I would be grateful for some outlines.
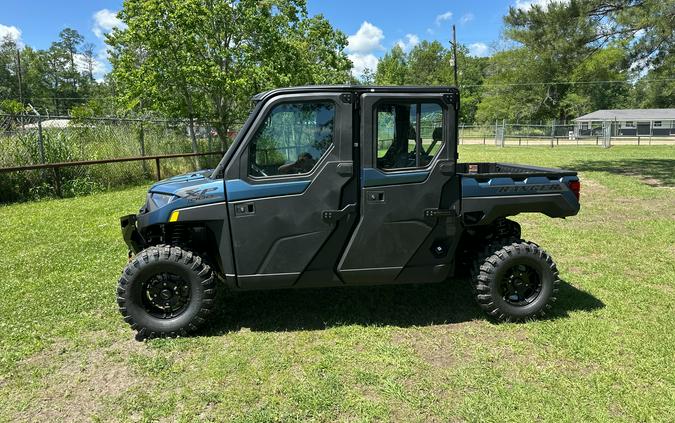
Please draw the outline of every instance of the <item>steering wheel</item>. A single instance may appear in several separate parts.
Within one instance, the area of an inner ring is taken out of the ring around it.
[[[268,174],[261,168],[254,163],[251,163],[251,170],[256,173],[258,174],[256,175],[253,176],[268,176]]]

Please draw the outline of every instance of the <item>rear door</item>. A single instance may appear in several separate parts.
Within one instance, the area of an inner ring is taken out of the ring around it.
[[[334,270],[346,237],[337,230],[342,223],[349,220],[357,194],[352,158],[352,105],[343,93],[281,94],[271,99],[263,106],[226,171],[226,188],[237,283],[243,289],[278,288],[300,285],[341,284]]]
[[[457,240],[457,221],[453,209],[459,199],[459,184],[455,172],[456,156],[457,92],[449,91],[444,93],[416,94],[385,94],[369,93],[361,95],[361,150],[360,213],[359,220],[338,266],[340,276],[346,283],[359,284],[439,281],[446,278],[451,269],[453,254]]]

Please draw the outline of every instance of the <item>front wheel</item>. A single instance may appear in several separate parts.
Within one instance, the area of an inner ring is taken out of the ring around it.
[[[543,316],[551,307],[551,303],[555,301],[560,281],[558,272],[555,264],[550,256],[536,244],[520,240],[508,243],[494,243],[487,247],[484,254],[477,261],[473,278],[474,290],[478,304],[491,316],[501,321],[520,321],[533,317]]]
[[[117,300],[119,309],[125,320],[133,329],[138,331],[137,339],[184,335],[195,330],[206,321],[206,317],[211,311],[215,298],[215,279],[212,269],[197,255],[174,246],[163,245],[150,247],[140,252],[128,264],[120,277],[117,292]]]

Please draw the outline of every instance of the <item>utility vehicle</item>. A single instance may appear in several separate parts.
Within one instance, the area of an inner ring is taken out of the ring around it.
[[[121,314],[141,338],[183,335],[201,326],[215,306],[216,289],[244,290],[435,282],[441,282],[463,271],[470,273],[477,304],[496,320],[521,320],[544,314],[554,300],[560,282],[555,263],[537,244],[522,240],[519,225],[505,217],[535,211],[558,219],[578,213],[580,182],[574,171],[498,163],[457,163],[459,91],[452,87],[401,87],[315,86],[277,89],[254,96],[252,113],[216,168],[173,177],[153,184],[139,213],[120,218],[124,240],[130,248],[129,261],[118,283],[117,298]]]

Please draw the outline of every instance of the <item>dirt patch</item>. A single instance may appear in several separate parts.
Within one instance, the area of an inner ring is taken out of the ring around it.
[[[675,220],[675,197],[659,193],[650,198],[629,197],[621,196],[605,186],[591,179],[582,178],[581,203],[581,218],[575,220],[575,227],[584,229],[599,226],[612,226],[621,231],[626,230],[626,225],[637,220],[647,220],[666,217]],[[662,187],[671,191],[672,187]]]
[[[675,293],[675,289],[671,286],[663,284],[657,284],[656,287],[658,289],[664,293],[669,295],[673,295]],[[0,379],[0,386],[2,386],[2,383]]]
[[[151,354],[144,344],[132,340],[120,342],[106,342],[100,339],[100,334],[91,334],[83,337],[85,342],[78,345],[62,340],[56,342],[46,349],[22,362],[18,373],[33,375],[37,373],[41,374],[40,388],[30,401],[30,406],[16,414],[14,420],[25,421],[91,421],[95,416],[99,416],[106,411],[106,404],[114,404],[115,399],[120,398],[132,387],[148,382],[132,372],[126,360],[127,353],[134,351],[143,354]]]
[[[576,275],[580,275],[584,273],[584,271],[580,268],[575,266],[571,266],[565,269],[571,273]]]
[[[394,342],[403,343],[414,350],[416,354],[433,369],[442,370],[456,370],[483,361],[500,365],[500,363],[512,363],[504,370],[508,373],[515,372],[511,377],[516,379],[530,377],[526,374],[516,374],[533,365],[537,369],[559,368],[570,374],[580,373],[587,374],[599,370],[596,366],[563,358],[556,353],[534,343],[525,327],[518,327],[506,332],[496,331],[494,327],[477,321],[459,325],[441,325],[426,331],[411,331],[393,338]]]
[[[581,183],[581,188],[580,193],[582,200],[584,196],[594,198],[601,198],[609,196],[611,190],[604,185],[592,179],[586,178],[580,175]]]
[[[397,344],[403,345],[414,350],[417,356],[434,368],[450,368],[469,359],[470,352],[462,347],[473,338],[480,325],[480,321],[470,321],[462,323],[439,325],[423,330],[405,330],[398,332],[392,337],[392,341]]]
[[[639,177],[639,176],[640,175],[635,175],[633,176],[638,176],[640,180],[642,182],[648,185],[655,187],[666,187],[665,183],[662,181],[658,179],[645,177]]]

